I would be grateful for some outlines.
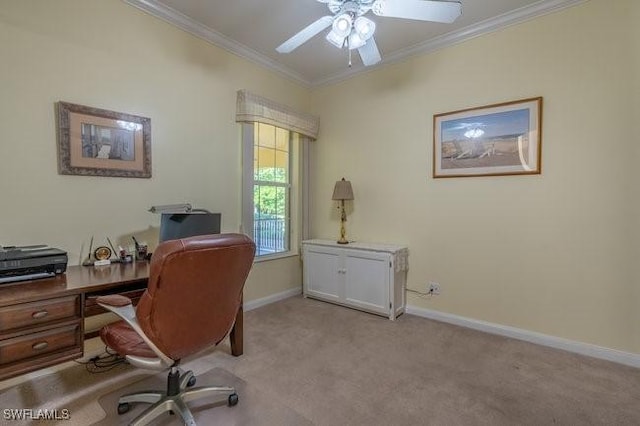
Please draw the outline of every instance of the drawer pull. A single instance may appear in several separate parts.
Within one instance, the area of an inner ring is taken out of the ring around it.
[[[32,315],[32,318],[35,319],[41,319],[47,316],[48,315],[48,311],[44,310],[36,312],[35,311]]]
[[[46,348],[48,346],[48,342],[44,341],[40,342],[39,342],[32,345],[32,349],[36,351],[42,350]]]

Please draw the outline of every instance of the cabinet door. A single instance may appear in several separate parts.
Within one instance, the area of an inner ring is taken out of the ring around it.
[[[390,309],[389,305],[390,301],[389,290],[390,259],[388,254],[384,253],[367,252],[351,250],[347,252],[344,259],[345,265],[344,270],[346,303],[364,309],[381,313],[387,315]]]
[[[341,263],[339,252],[329,249],[325,249],[314,247],[308,247],[305,253],[304,260],[304,276],[305,294],[331,301],[337,302],[340,298],[341,289],[343,285]]]

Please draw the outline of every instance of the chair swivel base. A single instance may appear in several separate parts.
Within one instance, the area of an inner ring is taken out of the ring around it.
[[[140,426],[148,424],[160,415],[166,412],[176,413],[180,415],[185,425],[192,426],[196,426],[195,420],[186,403],[198,399],[208,397],[214,397],[222,395],[227,395],[227,402],[229,406],[235,406],[238,402],[238,396],[233,387],[207,386],[191,388],[195,383],[195,378],[190,370],[180,377],[180,391],[172,395],[168,395],[167,392],[153,391],[145,391],[124,395],[119,398],[118,405],[118,414],[123,414],[129,411],[130,407],[130,403],[135,403],[139,402],[152,404],[129,424],[133,426]]]

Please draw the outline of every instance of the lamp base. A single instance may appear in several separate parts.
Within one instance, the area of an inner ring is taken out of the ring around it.
[[[336,242],[339,244],[348,244],[349,242],[346,238],[346,231],[345,226],[346,218],[346,214],[344,206],[344,200],[341,200],[341,218],[340,235],[340,239]]]

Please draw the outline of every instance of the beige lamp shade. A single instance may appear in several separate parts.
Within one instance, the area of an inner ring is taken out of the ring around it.
[[[352,191],[351,181],[346,181],[343,177],[342,180],[336,182],[333,193],[332,200],[354,200],[353,189]]]

